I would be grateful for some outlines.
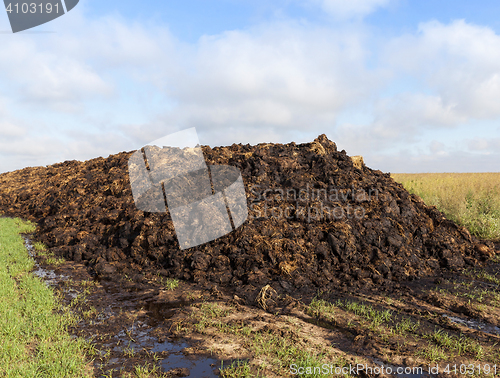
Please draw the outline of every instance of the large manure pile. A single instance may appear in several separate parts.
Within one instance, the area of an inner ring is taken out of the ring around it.
[[[345,285],[365,286],[382,285],[438,273],[442,269],[454,270],[479,263],[493,253],[488,247],[480,243],[463,228],[448,220],[435,208],[426,206],[418,197],[410,194],[387,174],[364,166],[359,160],[354,162],[344,151],[338,152],[335,144],[322,135],[311,143],[240,145],[203,149],[207,164],[214,165],[223,164],[238,167],[241,171],[247,195],[249,214],[247,221],[235,231],[209,243],[183,250],[179,247],[170,215],[140,211],[135,207],[128,175],[128,159],[132,153],[123,153],[84,162],[70,161],[46,167],[28,168],[0,175],[0,212],[33,220],[39,224],[36,238],[45,243],[58,255],[84,263],[101,276],[112,278],[125,274],[131,277],[156,273],[207,284],[213,283],[234,287],[258,288],[268,284],[287,293],[303,287],[332,289]]]

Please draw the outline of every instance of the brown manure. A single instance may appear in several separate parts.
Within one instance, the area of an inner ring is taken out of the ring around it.
[[[446,219],[436,208],[426,206],[419,197],[410,194],[388,174],[368,167],[359,159],[352,159],[323,134],[311,143],[239,145],[203,149],[207,164],[235,166],[241,170],[247,196],[248,220],[235,231],[208,243],[184,250],[179,248],[172,220],[168,213],[149,213],[138,210],[134,204],[128,173],[128,159],[132,153],[126,152],[82,162],[68,161],[50,166],[28,168],[0,175],[0,212],[29,219],[38,223],[36,238],[49,246],[56,254],[85,264],[97,274],[112,279],[122,273],[139,280],[149,274],[159,274],[206,284],[257,290],[270,284],[274,290],[291,293],[301,288],[333,290],[341,286],[389,286],[393,283],[439,273],[442,269],[456,270],[479,263],[490,255],[465,229]],[[266,291],[260,298],[262,307],[270,300]]]

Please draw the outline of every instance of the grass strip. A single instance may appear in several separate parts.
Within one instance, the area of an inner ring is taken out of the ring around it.
[[[0,377],[19,377],[25,378],[36,377],[92,377],[92,369],[85,358],[86,344],[84,340],[71,338],[67,331],[67,327],[72,321],[71,316],[55,313],[59,306],[52,290],[40,279],[31,273],[35,263],[26,250],[21,234],[34,232],[35,228],[33,224],[16,219],[0,218]]]

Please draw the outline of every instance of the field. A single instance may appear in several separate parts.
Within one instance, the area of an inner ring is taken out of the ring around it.
[[[482,239],[495,240],[500,240],[500,173],[429,173],[425,174],[392,174],[393,179],[401,183],[411,193],[420,196],[427,205],[435,206],[449,218],[459,224],[464,226],[474,235]]]
[[[83,340],[76,341],[71,339],[66,329],[74,320],[70,313],[62,314],[54,313],[58,309],[57,301],[52,292],[41,279],[30,274],[35,264],[34,260],[29,256],[20,233],[34,232],[34,225],[17,220],[0,217],[0,334],[1,338],[0,357],[0,376],[5,377],[83,377],[90,377],[91,369],[84,357],[86,344]]]

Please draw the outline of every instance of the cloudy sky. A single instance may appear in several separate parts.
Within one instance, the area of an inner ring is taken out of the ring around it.
[[[287,142],[307,142],[324,133],[350,155],[363,155],[368,166],[388,172],[461,172],[500,171],[500,2],[496,0],[265,0],[135,0],[80,0],[78,6],[62,17],[28,31],[12,34],[6,12],[0,12],[0,172],[76,159],[83,160],[139,148],[151,141],[179,130],[196,127],[202,144],[214,146],[236,143]]]

